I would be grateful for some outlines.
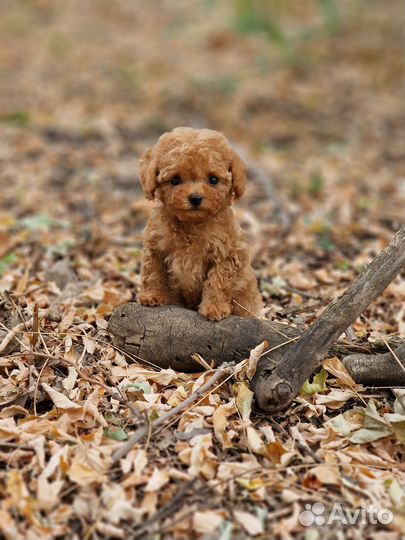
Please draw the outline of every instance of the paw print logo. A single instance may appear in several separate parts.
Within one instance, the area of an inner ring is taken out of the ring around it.
[[[305,510],[300,513],[299,517],[299,521],[302,526],[308,527],[314,524],[318,526],[321,526],[325,524],[325,519],[323,516],[325,509],[324,504],[317,502],[312,505],[308,504],[305,505]]]

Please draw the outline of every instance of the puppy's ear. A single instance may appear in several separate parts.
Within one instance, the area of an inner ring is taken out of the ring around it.
[[[240,199],[243,195],[245,191],[246,187],[246,177],[247,167],[243,160],[239,156],[235,151],[233,154],[230,170],[232,175],[232,185],[235,196],[236,199]]]
[[[157,189],[157,180],[158,170],[155,156],[154,155],[154,149],[152,148],[142,155],[139,161],[139,174],[141,183],[146,199],[150,200],[154,199],[155,190]]]

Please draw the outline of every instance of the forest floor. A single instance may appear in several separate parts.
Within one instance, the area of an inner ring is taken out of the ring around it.
[[[220,384],[162,430],[136,446],[116,465],[110,456],[134,432],[140,419],[115,397],[118,390],[153,421],[196,391],[213,373],[185,374],[138,365],[112,346],[105,325],[114,308],[137,297],[143,229],[151,205],[144,200],[137,177],[137,157],[163,132],[180,124],[223,130],[249,164],[249,191],[234,210],[249,235],[255,269],[266,304],[262,317],[306,328],[389,241],[404,219],[403,6],[398,2],[354,1],[259,3],[259,15],[245,1],[143,2],[4,0],[0,12],[0,343],[18,321],[25,321],[10,346],[0,345],[0,532],[5,539],[194,538],[323,538],[401,539],[405,528],[404,473],[405,391],[360,387],[348,379],[338,358],[329,359],[313,385],[307,385],[287,411],[271,418],[255,410],[245,372]],[[361,350],[405,337],[405,277],[400,275],[352,326],[345,339]],[[326,519],[336,503],[349,510],[373,507],[393,513],[390,523],[373,523],[367,516],[353,525]],[[300,514],[316,503],[322,515]]]

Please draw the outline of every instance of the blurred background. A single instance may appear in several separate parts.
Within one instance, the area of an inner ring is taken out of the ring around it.
[[[137,178],[137,158],[165,131],[181,125],[219,129],[230,139],[249,165],[249,193],[236,210],[251,239],[255,267],[268,305],[267,314],[305,324],[315,318],[317,310],[341,292],[369,258],[385,245],[403,219],[404,202],[403,5],[399,0],[167,0],[149,2],[137,0],[1,0],[0,15],[0,288],[20,291],[43,307],[49,306],[46,273],[56,261],[68,259],[78,279],[92,285],[93,294],[72,297],[73,303],[95,307],[82,315],[88,322],[108,314],[114,306],[134,297],[139,278],[141,235],[149,207],[142,197]],[[368,315],[375,318],[375,328],[390,333],[403,329],[402,290],[398,281]],[[368,331],[366,319],[354,328],[359,334]]]

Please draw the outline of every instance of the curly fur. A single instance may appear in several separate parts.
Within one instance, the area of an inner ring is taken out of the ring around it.
[[[225,137],[218,132],[205,129],[198,130],[182,127],[162,135],[154,148],[147,151],[140,159],[140,178],[146,199],[159,201],[159,205],[152,212],[144,233],[144,243],[141,290],[137,300],[144,305],[155,306],[179,303],[191,309],[198,309],[201,314],[211,320],[219,320],[231,314],[249,316],[258,314],[263,304],[249,260],[248,246],[243,232],[237,223],[231,208],[232,202],[244,195],[246,179],[246,166],[230,145]],[[202,203],[197,207],[193,206],[189,199],[194,196],[202,197]],[[211,185],[208,179],[214,175],[218,180],[218,185]],[[176,177],[179,185],[172,185],[171,180]]]

